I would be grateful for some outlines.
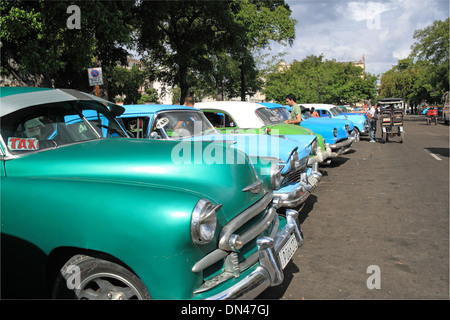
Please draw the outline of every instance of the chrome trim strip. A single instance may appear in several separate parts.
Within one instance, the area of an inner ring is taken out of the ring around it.
[[[229,243],[229,240],[232,234],[239,228],[251,219],[263,211],[267,207],[268,207],[273,198],[273,194],[270,192],[265,195],[261,200],[252,206],[245,210],[240,214],[234,218],[225,226],[223,228],[219,237],[219,243],[218,248],[227,251],[231,251],[232,249]]]

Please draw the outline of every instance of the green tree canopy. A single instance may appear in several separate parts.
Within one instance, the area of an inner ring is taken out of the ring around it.
[[[280,103],[284,103],[286,95],[292,93],[297,97],[297,102],[310,103],[352,104],[373,98],[376,92],[376,87],[377,77],[368,73],[364,73],[362,69],[350,63],[343,63],[332,60],[324,60],[323,56],[317,56],[311,55],[300,61],[294,61],[291,65],[280,68],[278,71],[267,75],[264,92],[268,100],[273,100]]]
[[[2,46],[1,60],[2,71],[12,75],[23,85],[37,86],[37,85],[74,88],[85,91],[89,90],[87,68],[102,66],[104,75],[119,62],[125,64],[127,53],[126,46],[131,44],[132,16],[135,2],[127,1],[19,1],[1,0],[0,38]],[[67,25],[67,19],[71,16],[67,12],[68,5],[77,5],[80,9],[80,17],[81,25],[80,29],[70,29]]]

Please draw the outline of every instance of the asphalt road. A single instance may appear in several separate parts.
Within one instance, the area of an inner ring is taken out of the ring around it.
[[[386,143],[381,140],[379,126],[377,133],[377,143],[369,143],[368,136],[362,136],[353,151],[334,161],[331,165],[320,167],[324,177],[299,213],[305,241],[285,270],[285,278],[281,286],[268,288],[257,299],[303,299],[307,300],[380,299],[387,300],[406,299],[449,299],[449,126],[440,121],[435,125],[426,126],[425,115],[406,115],[404,124],[405,140],[402,144],[396,136]]]

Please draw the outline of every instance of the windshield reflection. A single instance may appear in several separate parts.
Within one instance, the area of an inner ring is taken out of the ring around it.
[[[21,109],[6,115],[1,118],[1,134],[4,143],[11,154],[20,155],[43,150],[50,149],[78,142],[113,137],[128,137],[125,132],[103,104],[92,101],[74,101],[70,102],[60,102],[29,107]]]
[[[185,110],[181,111],[170,111],[158,113],[153,123],[150,135],[151,138],[157,138],[177,140],[205,134],[213,134],[218,133],[202,112]]]

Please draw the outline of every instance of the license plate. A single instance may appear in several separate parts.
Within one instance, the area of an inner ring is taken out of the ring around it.
[[[298,248],[298,243],[296,238],[294,234],[293,233],[287,242],[286,242],[282,248],[279,253],[279,256],[281,264],[282,269],[284,269],[291,259]]]

